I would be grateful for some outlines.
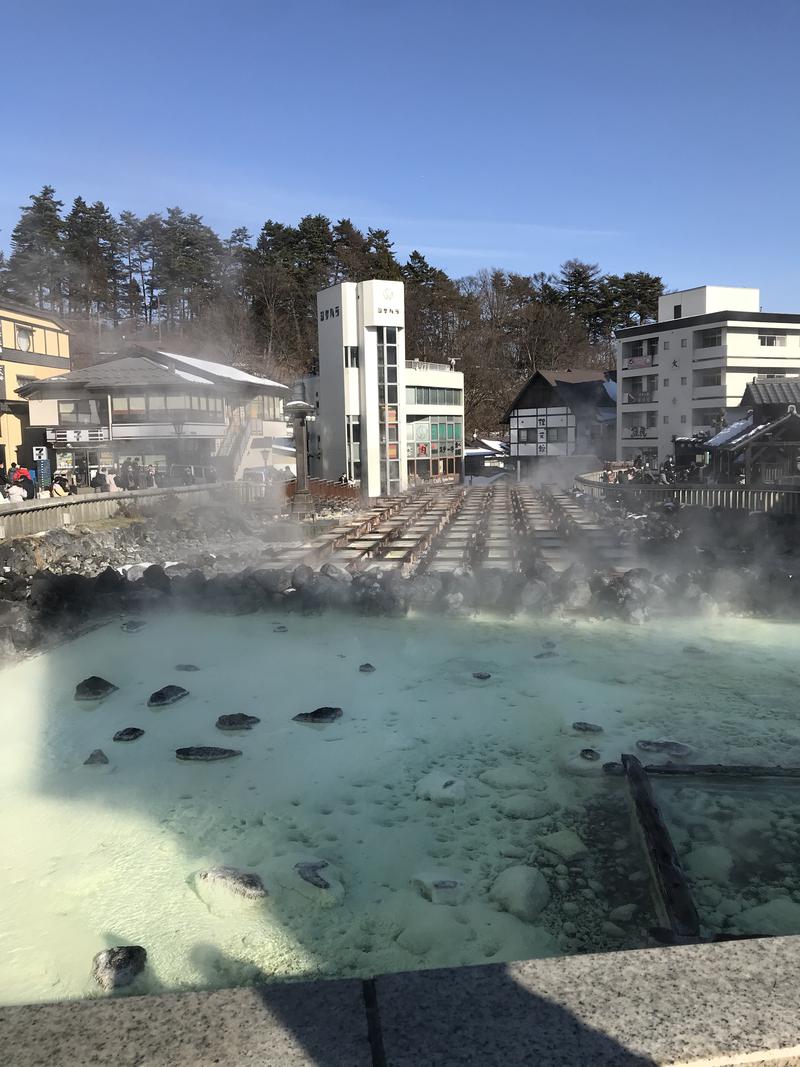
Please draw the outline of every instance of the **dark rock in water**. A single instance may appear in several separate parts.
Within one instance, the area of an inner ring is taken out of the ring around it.
[[[237,750],[222,748],[211,746],[192,746],[176,749],[176,755],[177,759],[183,761],[194,761],[205,762],[216,761],[239,756],[242,754],[241,750]]]
[[[478,671],[480,672],[473,672],[472,677],[478,680],[488,680],[491,678],[491,674],[488,672]]]
[[[536,659],[541,659],[557,657],[558,653],[552,650],[548,650],[537,654],[533,657]]]
[[[301,589],[306,585],[313,581],[315,573],[312,568],[304,564],[300,564],[292,570],[291,582],[292,586],[297,589]]]
[[[359,666],[359,671],[362,673],[372,673],[377,669],[370,663],[364,663]]]
[[[656,740],[637,740],[636,745],[641,751],[667,754],[676,758],[685,758],[691,755],[691,749],[686,745],[682,743],[665,739],[660,739]]]
[[[332,580],[346,584],[350,584],[353,579],[351,574],[345,569],[331,562],[326,562],[320,568],[321,573]]]
[[[146,705],[149,707],[164,707],[175,703],[189,694],[187,690],[182,687],[174,685],[168,685],[151,694]]]
[[[145,627],[146,623],[141,620],[127,620],[121,624],[121,631],[128,633],[134,633],[139,631]]]
[[[254,873],[240,870],[230,866],[220,866],[198,872],[198,879],[211,883],[223,885],[236,895],[251,899],[258,899],[266,897],[268,893],[260,877]]]
[[[706,654],[706,650],[698,646],[692,645],[687,645],[683,647],[683,652],[688,654],[697,655],[702,655]]]
[[[99,985],[106,991],[124,987],[132,983],[136,976],[144,969],[147,957],[147,951],[142,946],[117,946],[98,953],[93,959],[92,976]]]
[[[200,668],[192,664],[177,664],[174,669],[177,671],[186,672],[195,672],[200,670]]]
[[[273,632],[278,633],[283,633],[288,632],[288,627],[282,624],[273,627]]]
[[[556,643],[551,640],[547,639],[542,642],[542,647],[547,650],[556,649]]]
[[[143,736],[145,732],[143,729],[136,727],[129,727],[121,730],[114,734],[113,741],[118,742],[128,742],[133,741]]]
[[[600,759],[600,754],[595,750],[590,748],[586,748],[580,751],[580,757],[585,760],[594,762]]]
[[[79,701],[94,701],[102,699],[114,692],[117,691],[118,687],[99,676],[90,676],[82,681],[76,686],[75,695],[75,699]]]
[[[242,713],[235,713],[220,716],[215,724],[217,728],[224,731],[245,730],[251,729],[253,725],[257,724],[261,721],[260,718]]]
[[[316,860],[301,862],[295,864],[295,869],[303,880],[317,888],[324,889],[330,889],[330,884],[318,872],[328,866],[328,862],[324,860]]]
[[[603,728],[599,725],[583,721],[577,721],[572,723],[572,729],[573,729],[579,732],[588,733],[603,733]]]
[[[320,707],[311,712],[297,714],[293,717],[293,721],[309,723],[325,724],[330,723],[342,717],[343,713],[343,709],[336,707]]]
[[[143,573],[141,580],[146,587],[157,590],[162,593],[167,594],[171,592],[171,580],[162,567],[156,563],[147,567]]]
[[[84,765],[93,765],[108,764],[109,762],[108,758],[102,750],[96,748],[84,762]]]

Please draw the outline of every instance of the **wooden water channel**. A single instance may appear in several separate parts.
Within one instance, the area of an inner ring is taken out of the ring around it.
[[[473,570],[489,568],[512,572],[523,570],[532,561],[540,561],[561,572],[578,559],[600,568],[626,569],[635,565],[630,552],[568,494],[547,486],[538,491],[529,486],[504,482],[488,487],[434,486],[396,497],[378,500],[373,507],[333,527],[306,544],[280,553],[278,561],[283,565],[333,563],[353,571],[377,564],[383,569],[398,568],[406,575],[417,572],[443,573],[465,566]]]

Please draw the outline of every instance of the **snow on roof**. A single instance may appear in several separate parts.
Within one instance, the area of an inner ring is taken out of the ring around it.
[[[200,371],[235,381],[239,381],[276,388],[284,390],[288,387],[271,380],[253,375],[225,364],[200,359],[170,352],[159,350],[160,354],[188,365]]]
[[[492,449],[499,451],[505,451],[508,447],[507,443],[498,440],[490,439],[481,439],[485,445]]]
[[[175,368],[174,373],[181,378],[190,382],[204,384],[208,385],[213,384],[209,379],[203,378]]]
[[[753,421],[752,414],[746,418],[735,422],[721,431],[705,443],[708,447],[718,447],[731,441],[752,427]]]

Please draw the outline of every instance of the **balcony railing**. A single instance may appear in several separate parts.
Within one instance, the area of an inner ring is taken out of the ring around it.
[[[624,404],[652,404],[657,402],[657,391],[642,391],[624,394]]]
[[[443,363],[428,362],[416,360],[407,360],[405,363],[406,370],[439,371],[455,371],[456,368],[447,362]]]
[[[644,440],[657,439],[658,435],[658,431],[656,427],[637,426],[626,427],[622,427],[622,439],[631,439]]]

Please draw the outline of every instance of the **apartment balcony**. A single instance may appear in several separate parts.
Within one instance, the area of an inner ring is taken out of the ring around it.
[[[725,362],[727,358],[727,344],[723,345],[706,347],[698,347],[693,350],[693,358],[694,362],[713,363],[715,360]]]
[[[637,441],[658,440],[658,431],[657,427],[634,426],[627,427],[623,426],[621,432],[622,440],[627,441]]]
[[[622,371],[627,371],[654,368],[658,367],[658,354],[655,353],[632,356],[622,356]]]
[[[657,390],[651,391],[642,391],[623,394],[623,402],[625,405],[634,404],[647,404],[652,405],[657,404]]]
[[[724,405],[725,401],[725,389],[723,385],[717,384],[718,385],[700,386],[694,386],[692,395],[694,400],[717,400]]]

